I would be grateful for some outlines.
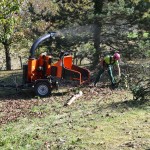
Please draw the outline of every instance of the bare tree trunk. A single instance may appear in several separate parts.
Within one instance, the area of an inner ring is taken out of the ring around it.
[[[83,61],[84,57],[81,57],[80,60],[80,66],[82,63],[82,59]]]
[[[95,20],[95,24],[94,39],[94,47],[96,50],[93,56],[94,57],[93,62],[93,66],[97,65],[99,61],[99,56],[101,52],[100,43],[100,39],[101,27],[101,23],[98,23],[98,20]]]
[[[21,69],[23,69],[22,58],[23,57],[19,56]]]
[[[10,50],[10,46],[8,44],[4,44],[5,53],[6,61],[6,70],[11,70],[11,63]]]
[[[105,0],[93,0],[94,2],[94,11],[95,19],[94,21],[95,29],[93,37],[94,35],[93,39],[94,37],[94,47],[96,50],[96,51],[93,56],[94,57],[93,62],[93,66],[95,66],[99,61],[99,56],[101,52],[100,43],[100,37],[102,24],[100,19],[98,15],[100,15],[102,12],[104,1]]]

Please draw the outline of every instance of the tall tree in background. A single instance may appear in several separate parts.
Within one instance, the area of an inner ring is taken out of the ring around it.
[[[14,31],[15,33],[15,28],[18,24],[19,20],[19,15],[21,0],[1,0],[0,3],[0,43],[2,43],[4,47],[6,60],[6,68],[7,70],[11,70],[11,63],[10,50],[13,39]]]
[[[129,23],[133,26],[137,26],[137,27],[136,31],[134,28],[133,30],[129,32],[128,37],[128,41],[132,41],[132,44],[129,44],[129,46],[132,46],[132,51],[130,53],[131,56],[135,56],[139,58],[143,58],[148,57],[150,56],[150,51],[149,47],[150,43],[150,31],[149,27],[150,23],[150,4],[149,0],[131,0],[129,4],[128,2],[128,8],[132,9],[131,8],[131,5],[133,9],[134,8],[132,13],[128,16]]]
[[[95,54],[94,52],[94,57],[93,66],[95,66],[99,61],[99,57],[101,50],[100,45],[100,41],[101,31],[102,23],[100,18],[100,14],[101,15],[104,3],[104,0],[93,0],[94,4],[94,24],[95,28],[94,35],[93,40],[94,38],[94,46],[96,50]]]

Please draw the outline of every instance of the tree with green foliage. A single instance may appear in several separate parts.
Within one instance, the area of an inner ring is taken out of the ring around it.
[[[150,41],[149,42],[150,34],[149,30],[150,18],[150,2],[147,0],[131,0],[129,4],[128,2],[128,8],[133,10],[131,14],[129,15],[128,16],[129,23],[133,26],[137,26],[137,28],[132,30],[129,33],[128,31],[127,39],[130,47],[132,47],[132,51],[129,51],[129,54],[138,58],[142,58],[149,57],[150,55],[150,51],[149,47]],[[133,44],[130,44],[131,43]]]
[[[35,33],[31,35],[37,34],[41,35],[43,31],[44,32],[49,31],[53,29],[57,31],[57,30],[64,34],[65,38],[57,39],[56,45],[58,49],[72,49],[73,47],[77,47],[81,44],[93,41],[94,48],[95,50],[92,58],[94,66],[98,61],[99,57],[103,51],[109,48],[119,51],[125,56],[130,58],[132,55],[136,56],[139,52],[143,54],[143,49],[147,49],[148,41],[147,40],[149,35],[147,31],[148,31],[148,9],[149,4],[147,0],[131,0],[127,1],[123,0],[90,0],[92,1],[86,0],[78,1],[76,4],[75,1],[63,1],[59,0],[49,2],[45,0],[46,1],[42,1],[43,5],[39,7],[38,12],[35,5],[30,5],[29,13],[31,13],[32,21],[31,29]],[[42,28],[41,24],[48,25],[42,30]],[[139,35],[142,30],[143,39]],[[136,32],[138,32],[138,36],[135,37]],[[146,44],[144,44],[145,42],[146,39]]]
[[[13,36],[15,32],[15,29],[18,24],[20,21],[19,13],[20,13],[21,0],[1,0],[0,3],[0,43],[2,43],[4,47],[6,60],[6,68],[7,70],[11,70],[11,62],[10,51],[11,45],[13,41]]]

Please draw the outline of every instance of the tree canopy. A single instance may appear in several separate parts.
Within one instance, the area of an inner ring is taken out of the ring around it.
[[[31,42],[43,34],[50,31],[57,31],[61,37],[56,38],[55,46],[56,52],[62,49],[66,50],[70,50],[74,49],[78,53],[82,53],[81,45],[86,44],[93,45],[93,50],[87,49],[86,53],[92,58],[94,66],[98,61],[99,57],[103,54],[103,52],[112,50],[120,52],[125,58],[131,59],[134,57],[149,57],[150,52],[149,47],[149,34],[150,12],[150,4],[148,0],[116,0],[89,0],[52,0],[54,1],[45,0],[41,1],[37,0],[30,0],[27,2],[22,0],[23,4],[18,0],[13,1],[3,0],[0,4],[1,11],[0,16],[0,20],[1,36],[0,40],[3,45],[5,45],[5,51],[8,51],[6,45],[9,45],[9,49],[13,41],[16,30],[19,25],[22,37],[21,41],[27,40]],[[8,55],[6,58],[6,62],[10,62]],[[9,63],[7,63],[7,69],[11,69],[8,66]],[[25,6],[23,10],[22,4]],[[92,51],[92,57],[90,56]],[[22,23],[20,24],[21,19]],[[83,51],[85,52],[85,48]]]
[[[10,50],[11,44],[13,41],[13,35],[15,34],[15,30],[19,24],[20,17],[21,5],[21,0],[2,0],[0,3],[0,43],[2,43],[4,47],[5,51],[6,61],[6,68],[7,70],[11,70],[11,65]]]

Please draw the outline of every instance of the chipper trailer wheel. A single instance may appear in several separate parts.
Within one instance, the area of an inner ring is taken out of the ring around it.
[[[35,85],[34,89],[37,96],[44,97],[49,96],[51,94],[51,90],[50,83],[44,82],[39,82]]]

